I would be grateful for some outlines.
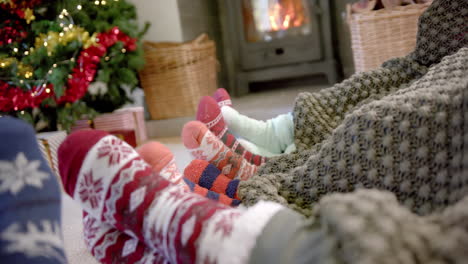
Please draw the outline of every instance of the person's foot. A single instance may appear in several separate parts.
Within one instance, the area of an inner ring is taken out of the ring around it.
[[[214,165],[220,170],[221,170],[223,174],[232,179],[236,178],[237,179],[246,180],[252,176],[257,170],[257,166],[251,164],[241,156],[234,152],[230,149],[208,129],[206,125],[197,121],[191,121],[184,126],[182,134],[184,145],[195,159],[205,160]]]
[[[232,107],[232,102],[229,93],[223,88],[218,88],[214,94],[213,97],[216,101],[218,104],[220,108],[224,106],[227,106]]]
[[[228,129],[219,106],[213,98],[208,96],[205,96],[201,98],[198,108],[197,115],[197,120],[205,124],[211,132],[212,132],[228,147],[238,154],[245,158],[250,163],[258,166],[262,164],[266,161],[266,158],[252,153],[244,148],[237,139]]]
[[[160,176],[142,159],[134,149],[117,138],[101,131],[79,131],[69,135],[59,149],[59,169],[67,193],[91,216],[102,221],[118,231],[103,238],[106,242],[102,247],[103,253],[111,253],[121,263],[133,263],[147,257],[144,261],[153,263],[150,254],[137,259],[135,254],[149,251],[137,252],[139,241],[145,244],[145,248],[160,253],[169,263],[191,263],[200,262],[221,263],[227,258],[234,258],[236,263],[244,263],[248,261],[249,253],[255,244],[256,238],[272,216],[282,209],[280,205],[269,203],[261,203],[248,209],[229,207],[183,189]],[[124,243],[123,249],[119,252],[112,252],[112,247],[117,243]],[[119,239],[122,232],[131,239],[124,241]],[[247,244],[243,243],[237,244],[242,241],[251,241]],[[229,246],[236,243],[235,249]],[[259,220],[258,214],[263,215]],[[243,226],[247,221],[248,227]],[[128,258],[121,262],[121,258]]]
[[[163,177],[168,180],[185,188],[188,188],[183,180],[183,175],[179,171],[177,167],[173,153],[164,145],[158,142],[151,141],[137,148],[137,151],[142,158],[152,167],[154,173],[159,173]]]
[[[145,144],[138,148],[137,150],[140,155],[152,168],[153,172],[158,174],[168,180],[186,189],[189,189],[193,192],[201,195],[213,200],[218,201],[226,205],[232,206],[236,206],[240,204],[240,200],[235,200],[221,193],[217,193],[206,189],[184,178],[184,177],[178,170],[173,153],[164,145],[158,142],[153,141]]]
[[[220,170],[213,165],[203,160],[194,160],[184,169],[184,177],[189,180],[201,186],[202,187],[220,194],[224,194],[231,198],[235,199],[239,199],[237,195],[237,189],[240,181],[237,179],[233,180],[222,174]]]
[[[195,183],[187,178],[183,178],[188,187],[192,192],[207,198],[211,200],[213,200],[225,205],[234,207],[239,205],[241,202],[240,200],[229,197],[225,194],[216,192],[203,187],[196,183]]]

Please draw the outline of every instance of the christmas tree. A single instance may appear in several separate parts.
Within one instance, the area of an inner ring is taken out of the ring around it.
[[[47,1],[43,0],[0,0],[0,115],[11,115],[27,121],[34,125],[37,131],[62,129],[69,130],[76,120],[84,118],[92,119],[99,113],[110,112],[130,101],[129,95],[138,85],[137,71],[144,65],[143,54],[140,40],[148,25],[140,32],[136,22],[136,8],[124,0],[104,0],[100,1],[78,0]]]

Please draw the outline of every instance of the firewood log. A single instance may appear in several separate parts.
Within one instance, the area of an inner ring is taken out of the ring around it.
[[[374,10],[378,0],[361,0],[357,2],[356,2],[351,5],[351,9],[353,13],[363,13],[368,12]]]

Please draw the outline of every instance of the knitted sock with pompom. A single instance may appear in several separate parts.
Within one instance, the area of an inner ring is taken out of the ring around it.
[[[91,130],[72,133],[59,148],[59,168],[65,191],[77,201],[88,214],[97,219],[130,236],[132,240],[127,240],[121,252],[110,252],[110,247],[119,239],[119,234],[110,235],[100,248],[101,252],[112,257],[112,261],[119,263],[132,263],[133,259],[127,258],[138,251],[138,240],[171,263],[191,263],[198,262],[221,263],[228,258],[237,263],[247,263],[258,236],[272,216],[284,208],[277,204],[262,202],[248,209],[231,208],[188,191],[170,182],[152,171],[151,167],[127,144],[105,132]],[[234,244],[239,246],[234,247],[226,246]]]
[[[205,124],[197,121],[191,121],[184,126],[182,133],[183,142],[185,146],[194,158],[207,161],[217,167],[223,174],[232,179],[237,179],[246,180],[252,176],[257,170],[257,166],[251,164],[241,156],[234,152],[229,148],[208,129]]]
[[[223,115],[218,104],[213,98],[208,96],[203,96],[200,101],[197,112],[197,120],[205,124],[211,132],[212,132],[228,147],[246,159],[250,163],[258,166],[266,162],[266,158],[259,155],[256,155],[249,151],[244,148],[233,134],[229,130],[224,120]]]

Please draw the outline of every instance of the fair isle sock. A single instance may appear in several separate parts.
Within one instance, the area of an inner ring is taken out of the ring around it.
[[[214,94],[213,97],[216,101],[219,106],[220,107],[224,106],[228,106],[232,107],[232,102],[229,93],[223,88],[218,88]]]
[[[248,209],[240,208],[231,208],[188,191],[171,183],[157,174],[153,173],[151,169],[130,146],[115,137],[99,131],[78,131],[69,136],[59,149],[59,168],[64,188],[82,207],[91,216],[142,242],[149,248],[166,259],[169,263],[224,263],[228,258],[231,263],[246,263],[259,235],[272,216],[284,208],[280,205],[272,203],[262,202]],[[138,249],[138,242],[124,246],[125,253],[132,254]],[[123,254],[117,250],[114,255]]]
[[[213,191],[203,187],[196,183],[195,183],[187,178],[184,178],[185,183],[192,192],[212,200],[217,201],[225,205],[232,206],[234,207],[239,205],[241,203],[240,200],[231,198],[224,194]]]
[[[257,170],[257,166],[249,163],[241,156],[231,150],[210,131],[203,123],[196,121],[191,121],[184,126],[182,134],[184,145],[195,159],[205,160],[217,167],[223,174],[232,179],[248,180]]]
[[[203,188],[192,182],[185,181],[183,175],[179,172],[175,162],[174,156],[168,148],[159,142],[148,142],[137,149],[137,151],[142,158],[151,166],[154,173],[157,173],[164,178],[182,187],[190,190],[198,194],[206,197],[212,200],[218,201],[226,205],[232,206],[236,206],[240,204],[240,201],[232,199],[232,198]]]
[[[247,140],[256,145],[263,148],[268,151],[279,155],[283,153],[289,145],[294,144],[294,127],[293,118],[291,113],[280,115],[274,118],[264,121],[256,120],[243,115],[234,109],[226,106],[221,108],[222,115],[227,126],[232,133]]]
[[[142,158],[150,165],[155,173],[159,173],[161,176],[175,184],[180,185],[185,188],[188,188],[183,180],[183,175],[179,171],[177,167],[173,153],[164,145],[158,142],[151,141],[137,148],[137,151]]]
[[[8,117],[0,117],[0,209],[0,263],[36,263],[40,264],[67,263],[63,248],[63,243],[61,225],[61,195],[56,176],[53,173],[42,155],[36,140],[35,132],[31,126],[20,120]]]
[[[224,120],[220,109],[217,103],[213,98],[208,96],[203,96],[200,101],[197,112],[197,120],[205,124],[211,132],[212,132],[228,147],[245,158],[249,162],[255,165],[259,166],[265,162],[266,158],[252,153],[244,148],[239,142],[236,138],[228,129]]]
[[[127,234],[120,231],[110,225],[99,220],[85,212],[83,212],[83,233],[85,244],[91,254],[101,263],[164,263],[168,263],[164,257],[148,247],[136,238],[132,237]]]
[[[222,174],[221,171],[211,164],[206,161],[200,160],[194,160],[184,169],[184,177],[189,180],[201,186],[202,187],[220,194],[224,194],[231,198],[239,200],[239,198],[237,195],[237,189],[240,181],[237,179],[233,180]]]

